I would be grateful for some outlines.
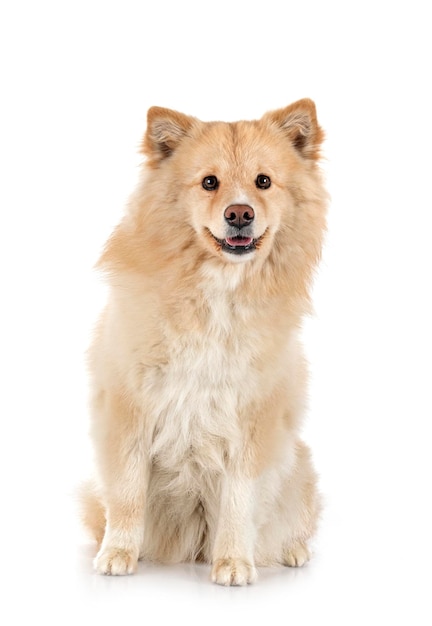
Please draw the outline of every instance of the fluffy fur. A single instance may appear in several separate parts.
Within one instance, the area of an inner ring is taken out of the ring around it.
[[[147,158],[140,181],[123,218],[106,245],[99,263],[110,285],[109,301],[102,315],[89,355],[92,384],[92,433],[97,459],[97,479],[83,494],[84,520],[100,545],[94,566],[99,573],[118,575],[133,573],[140,558],[171,563],[197,559],[212,564],[212,580],[223,585],[245,585],[257,579],[256,566],[283,564],[301,566],[309,557],[308,542],[315,530],[320,507],[315,475],[308,450],[298,435],[305,404],[306,366],[298,338],[298,329],[310,306],[308,293],[313,272],[320,257],[325,221],[326,196],[318,166],[319,150],[323,137],[312,101],[305,99],[253,121],[207,123],[174,111],[152,106],[142,149]]]

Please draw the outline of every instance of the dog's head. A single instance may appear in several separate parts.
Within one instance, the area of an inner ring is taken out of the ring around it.
[[[153,171],[162,195],[176,213],[172,218],[176,224],[180,218],[189,224],[194,242],[225,262],[246,262],[260,256],[267,257],[282,223],[286,229],[295,223],[295,206],[310,173],[314,171],[323,135],[317,121],[314,103],[307,98],[285,108],[267,113],[259,121],[223,122],[202,122],[195,118],[165,108],[153,107],[148,111],[148,123],[143,145],[149,168]],[[168,213],[164,210],[163,219],[170,219]]]

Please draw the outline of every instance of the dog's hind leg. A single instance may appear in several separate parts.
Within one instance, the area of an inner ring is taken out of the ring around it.
[[[105,533],[106,521],[105,510],[100,496],[97,492],[96,484],[89,480],[79,488],[78,496],[79,500],[82,523],[96,541],[99,549]]]

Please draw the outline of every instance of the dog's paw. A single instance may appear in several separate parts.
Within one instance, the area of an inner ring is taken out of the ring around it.
[[[219,559],[214,562],[212,570],[212,581],[218,584],[226,586],[234,585],[237,586],[243,586],[255,582],[257,578],[257,572],[255,567],[251,564],[241,559],[228,558],[226,559]]]
[[[300,542],[295,544],[285,551],[284,556],[284,565],[291,567],[300,567],[304,565],[310,558],[310,554],[308,549],[306,545]]]
[[[113,547],[108,547],[100,550],[94,561],[95,571],[101,574],[118,576],[132,574],[136,571],[137,565],[137,558],[125,549]]]

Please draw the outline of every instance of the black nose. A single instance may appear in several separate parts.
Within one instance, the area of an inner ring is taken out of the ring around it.
[[[232,205],[227,207],[224,213],[225,220],[232,226],[234,226],[240,229],[250,224],[254,219],[254,212],[253,208],[247,205]]]

